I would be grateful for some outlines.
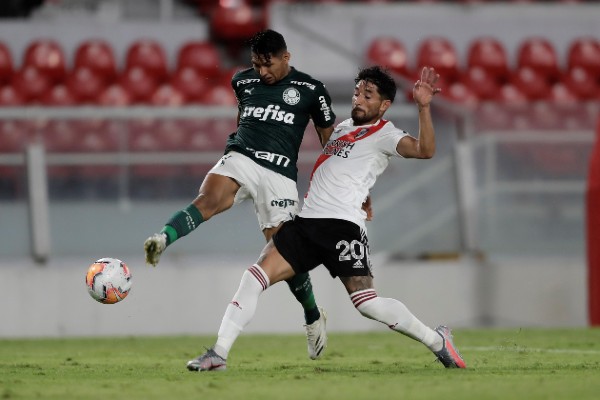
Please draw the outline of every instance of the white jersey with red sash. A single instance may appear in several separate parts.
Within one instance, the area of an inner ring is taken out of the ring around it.
[[[372,125],[354,126],[352,119],[347,119],[336,127],[313,168],[309,188],[304,200],[304,204],[299,216],[306,218],[327,218],[342,219],[355,223],[365,230],[366,212],[362,210],[362,206],[377,178],[386,168],[391,156],[401,157],[396,150],[396,146],[400,139],[409,134],[393,126],[392,122],[382,119]]]

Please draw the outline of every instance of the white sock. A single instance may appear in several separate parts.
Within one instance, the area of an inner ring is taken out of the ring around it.
[[[250,321],[254,315],[260,294],[269,287],[270,282],[268,277],[259,265],[255,264],[244,272],[238,289],[232,300],[228,306],[222,320],[218,334],[218,338],[214,349],[217,354],[226,359],[230,350],[238,336]]]
[[[401,333],[418,341],[424,344],[432,351],[440,351],[443,345],[443,339],[438,333],[425,325],[411,313],[403,303],[395,299],[378,297],[374,289],[367,289],[352,293],[350,297],[354,305],[363,316],[384,323],[391,329]]]

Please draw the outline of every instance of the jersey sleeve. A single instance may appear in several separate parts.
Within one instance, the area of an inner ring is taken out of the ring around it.
[[[334,124],[336,116],[331,105],[331,98],[326,88],[322,83],[318,82],[315,89],[315,99],[310,111],[311,117],[315,125],[322,128],[328,128]]]
[[[379,136],[378,144],[381,151],[388,156],[403,157],[397,152],[396,148],[399,141],[404,137],[410,134],[400,129],[395,128],[390,130],[385,131],[382,135]]]

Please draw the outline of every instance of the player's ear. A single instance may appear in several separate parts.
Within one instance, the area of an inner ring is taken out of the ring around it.
[[[285,62],[289,62],[291,58],[291,53],[287,51],[283,53],[283,59]]]
[[[382,100],[381,104],[380,105],[380,113],[382,114],[386,112],[390,107],[392,103],[391,100]]]

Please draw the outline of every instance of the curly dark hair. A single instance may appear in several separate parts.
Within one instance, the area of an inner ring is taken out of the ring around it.
[[[283,35],[271,29],[267,29],[256,33],[248,42],[251,51],[256,54],[265,58],[265,60],[269,60],[272,55],[279,55],[287,50],[287,46]]]
[[[355,79],[356,84],[361,81],[370,82],[376,85],[379,94],[385,99],[387,99],[393,102],[396,94],[396,83],[387,70],[379,66],[372,66],[366,68],[360,69]]]

